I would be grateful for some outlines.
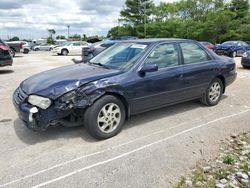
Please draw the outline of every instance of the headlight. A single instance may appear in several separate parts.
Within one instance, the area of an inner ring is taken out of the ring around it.
[[[246,51],[243,55],[243,57],[247,57],[248,56]]]
[[[28,99],[28,102],[33,105],[34,105],[43,109],[47,109],[51,104],[51,100],[47,98],[42,97],[34,95],[30,95]]]
[[[76,91],[71,91],[65,94],[60,98],[63,102],[69,101],[72,100],[73,102],[76,96]]]

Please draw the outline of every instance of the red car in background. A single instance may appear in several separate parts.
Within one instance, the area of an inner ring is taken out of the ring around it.
[[[12,66],[13,61],[12,57],[10,53],[10,49],[9,49],[8,45],[6,45],[0,38],[0,67],[7,66]]]
[[[199,42],[208,48],[212,50],[214,49],[214,45],[213,44],[209,42],[203,41],[204,42]]]

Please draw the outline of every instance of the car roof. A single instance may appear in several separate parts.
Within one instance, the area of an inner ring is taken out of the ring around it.
[[[137,43],[150,44],[162,42],[191,42],[189,41],[194,42],[194,40],[189,39],[173,38],[152,38],[150,39],[143,39],[127,40],[121,41],[122,43],[126,43],[130,42]]]

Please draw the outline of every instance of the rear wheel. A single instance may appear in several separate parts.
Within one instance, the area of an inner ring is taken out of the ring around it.
[[[67,56],[68,54],[68,50],[64,49],[63,49],[61,53],[62,55]]]
[[[110,138],[116,135],[120,132],[125,121],[125,109],[123,103],[117,98],[111,95],[106,95],[98,100],[91,106],[87,109],[84,115],[84,124],[89,133],[94,137],[98,139],[105,139]]]
[[[233,52],[232,52],[230,56],[233,58],[235,58],[237,56],[237,52],[235,51]]]
[[[250,66],[247,66],[243,65],[241,66],[245,69],[248,69]]]
[[[15,52],[11,47],[10,52],[11,56],[14,57],[15,57]]]
[[[208,106],[213,106],[218,104],[221,98],[223,91],[223,85],[222,81],[218,78],[217,78],[213,80],[208,87],[204,95],[201,100],[203,104],[204,104]]]
[[[24,49],[24,54],[28,54],[29,52],[29,50],[28,49]]]

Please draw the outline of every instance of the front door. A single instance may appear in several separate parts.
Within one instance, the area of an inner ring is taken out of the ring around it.
[[[177,44],[173,43],[163,43],[155,47],[155,48],[146,59],[144,63],[145,64],[149,63],[158,65],[158,71],[149,73],[149,72],[144,75],[140,75],[138,72],[136,78],[135,85],[131,86],[135,92],[134,96],[132,100],[131,109],[131,114],[137,113],[162,106],[182,100],[183,95],[181,91],[182,87],[182,68],[180,65],[180,56]]]

